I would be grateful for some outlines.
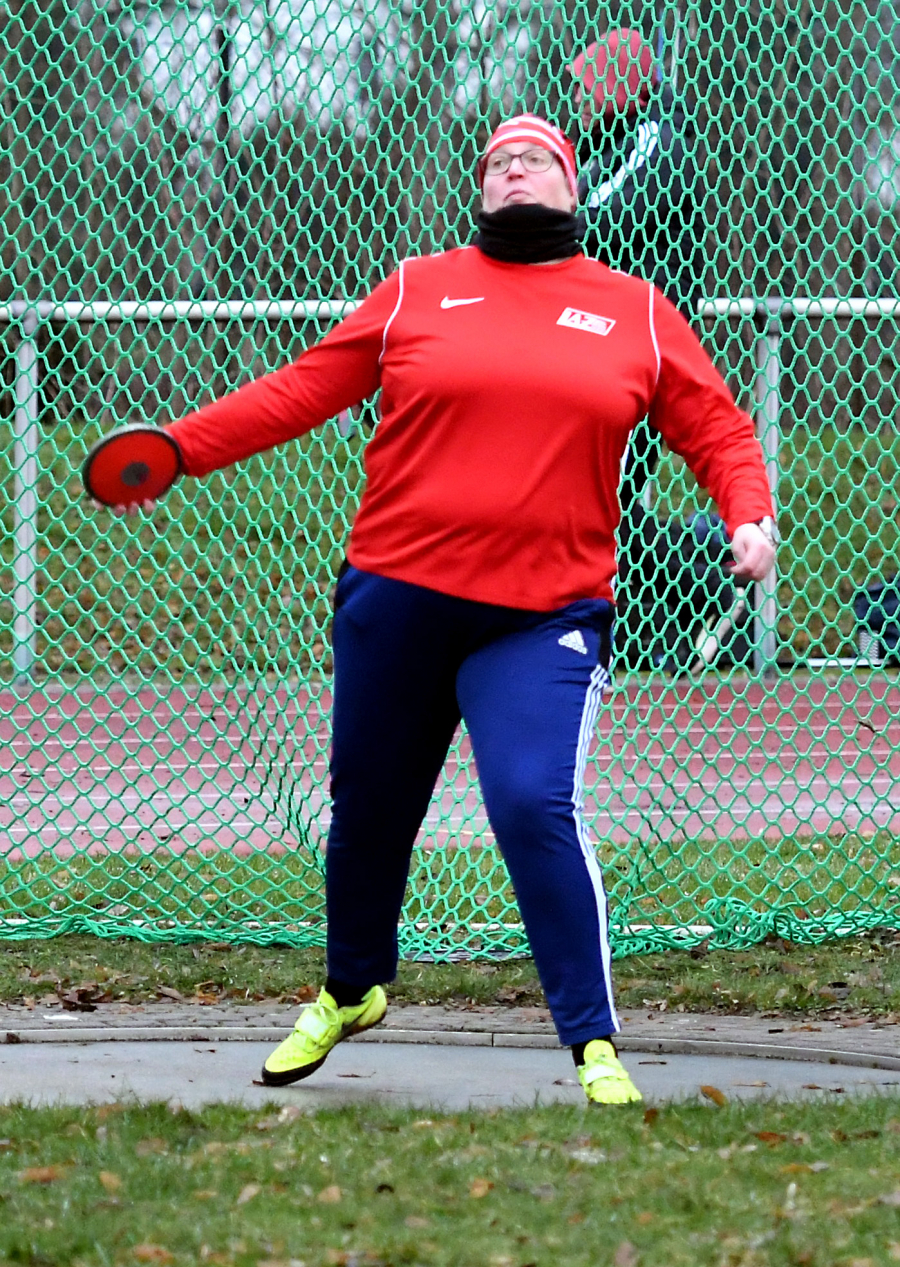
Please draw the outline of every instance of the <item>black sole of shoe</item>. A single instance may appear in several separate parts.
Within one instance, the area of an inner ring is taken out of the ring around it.
[[[298,1070],[289,1070],[282,1073],[270,1073],[264,1066],[262,1070],[261,1079],[264,1085],[275,1087],[285,1086],[305,1079],[322,1067],[330,1052],[319,1060]],[[340,1042],[353,1035],[371,1030],[381,1024],[386,1017],[383,1016],[376,1021],[364,1026],[351,1028],[339,1041]]]
[[[327,1056],[314,1063],[297,1070],[289,1070],[282,1073],[271,1073],[263,1067],[262,1074],[262,1081],[266,1086],[281,1087],[305,1079],[318,1070],[325,1062]]]

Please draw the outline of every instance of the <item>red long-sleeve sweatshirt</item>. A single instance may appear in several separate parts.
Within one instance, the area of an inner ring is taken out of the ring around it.
[[[471,246],[406,261],[365,299],[361,306],[295,362],[170,425],[182,449],[187,473],[198,476],[289,440],[381,389],[380,419],[365,452],[366,486],[351,534],[347,557],[358,568],[476,601],[549,611],[586,596],[612,599],[620,463],[631,430],[646,415],[712,494],[729,529],[774,513],[763,458],[750,418],[739,409],[685,320],[653,286],[580,255],[548,265],[499,263]]]

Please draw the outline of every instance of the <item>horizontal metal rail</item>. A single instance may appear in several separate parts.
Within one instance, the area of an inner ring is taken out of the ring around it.
[[[79,324],[170,323],[185,321],[338,320],[358,308],[359,300],[318,298],[281,300],[74,300],[65,302],[16,300],[0,305],[0,324],[20,327],[15,352],[15,451],[14,538],[16,545],[13,660],[17,677],[28,677],[35,663],[38,596],[36,462],[39,443],[39,325]],[[758,336],[756,354],[760,434],[772,488],[774,493],[779,469],[781,346],[784,318],[900,318],[900,298],[775,298],[717,298],[700,301],[696,310],[702,319],[765,317],[765,328]],[[755,635],[755,666],[757,671],[774,672],[776,664],[776,578],[774,570],[759,586]]]
[[[79,323],[166,322],[185,320],[254,320],[328,318],[343,317],[358,307],[360,301],[315,299],[311,300],[171,300],[149,301],[39,301],[32,303],[16,301],[0,306],[0,323],[14,323],[31,314],[39,320],[55,323],[75,322]]]
[[[832,297],[816,299],[798,297],[784,298],[718,298],[699,301],[697,310],[700,317],[742,316],[747,317],[756,315],[780,317],[801,316],[820,318],[830,317],[849,318],[895,317],[900,316],[900,298],[842,298]]]
[[[795,297],[740,298],[717,298],[700,301],[697,306],[698,316],[704,319],[761,318],[755,349],[756,379],[755,394],[758,406],[758,433],[765,457],[770,486],[777,505],[777,483],[780,471],[779,452],[782,436],[781,411],[782,342],[785,335],[785,326],[792,318],[823,319],[888,319],[900,317],[900,298],[836,297],[813,298]],[[770,677],[777,671],[777,573],[774,567],[756,588],[757,612],[754,622],[754,668]],[[861,654],[852,658],[842,658],[837,662],[845,668],[874,662]],[[835,662],[831,660],[806,660],[812,668]]]

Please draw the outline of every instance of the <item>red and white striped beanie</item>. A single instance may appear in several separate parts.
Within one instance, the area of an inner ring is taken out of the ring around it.
[[[521,114],[500,124],[489,139],[478,164],[478,184],[482,186],[486,161],[492,152],[506,144],[527,142],[532,145],[549,150],[558,160],[563,168],[573,195],[577,198],[577,181],[575,151],[573,145],[559,128],[533,114]]]

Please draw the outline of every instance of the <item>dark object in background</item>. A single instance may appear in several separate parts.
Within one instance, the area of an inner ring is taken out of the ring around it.
[[[697,131],[689,105],[662,76],[662,67],[649,42],[639,31],[623,27],[609,32],[578,54],[569,67],[583,127],[579,147],[579,226],[586,255],[653,282],[691,321],[696,317],[697,303],[704,293],[704,274],[707,263],[704,205],[707,192]],[[646,420],[634,431],[628,446],[619,500],[625,515],[641,497],[658,464],[662,440]]]
[[[623,518],[620,533],[616,645],[618,661],[631,669],[648,670],[659,668],[673,674],[689,671],[696,658],[696,641],[707,624],[728,612],[737,597],[737,586],[728,566],[733,562],[729,536],[719,515],[699,512],[685,519],[660,519],[635,502]],[[747,663],[751,656],[748,610],[725,639],[712,667],[719,668]]]
[[[885,580],[873,583],[856,593],[853,605],[859,628],[858,648],[860,657],[868,659],[872,664],[889,663],[900,664],[900,576],[895,574]]]

